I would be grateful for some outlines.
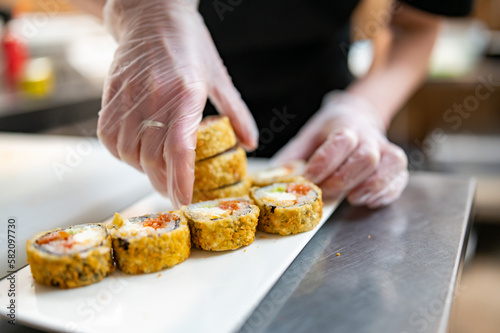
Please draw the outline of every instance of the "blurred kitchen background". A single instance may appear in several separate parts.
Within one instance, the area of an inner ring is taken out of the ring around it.
[[[473,216],[474,224],[469,243],[469,251],[451,319],[450,332],[457,333],[482,332],[499,332],[500,326],[500,0],[476,0],[473,14],[469,18],[448,20],[443,27],[433,54],[429,76],[424,84],[404,107],[394,121],[389,132],[390,139],[403,147],[409,156],[410,170],[426,170],[473,175],[478,183]],[[0,132],[29,133],[94,138],[103,82],[116,45],[96,18],[81,13],[64,0],[36,0],[6,1],[0,0],[1,13],[0,86]],[[364,0],[353,21],[353,37],[355,41],[349,53],[349,65],[355,75],[362,76],[374,60],[374,49],[383,50],[388,37],[384,24],[389,8],[389,0]],[[0,147],[0,162],[6,157],[6,147]],[[148,191],[141,187],[142,195]]]

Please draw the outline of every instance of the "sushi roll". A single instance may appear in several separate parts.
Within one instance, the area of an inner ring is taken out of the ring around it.
[[[292,182],[300,179],[299,177],[302,175],[305,168],[305,161],[298,160],[283,165],[278,167],[273,168],[257,172],[251,174],[252,182],[253,186],[262,187],[277,183]]]
[[[260,188],[255,187],[250,190],[250,196],[259,208],[261,212],[258,225],[258,230],[270,233],[274,233],[284,235],[294,234],[311,230],[319,223],[322,215],[322,196],[320,188],[309,182],[305,181],[300,182],[286,183],[278,183]]]
[[[203,119],[200,124],[197,135],[196,156],[196,161],[206,159],[221,153],[230,149],[236,145],[237,141],[235,134],[228,118],[224,116],[208,116]]]
[[[128,219],[116,213],[112,222],[108,227],[111,236],[114,253],[118,268],[124,272],[130,274],[146,273],[155,272],[165,268],[171,267],[180,263],[187,259],[190,254],[190,249],[191,245],[189,228],[186,219],[181,210],[162,213],[145,215]]]
[[[228,151],[214,157],[195,163],[195,172],[194,189],[199,190],[211,190],[237,183],[246,175],[247,165],[246,154],[244,150],[238,146]]]
[[[251,185],[251,178],[248,176],[244,176],[242,180],[234,184],[229,185],[214,189],[210,190],[199,190],[195,189],[193,192],[193,196],[192,201],[194,203],[202,201],[212,200],[221,198],[234,197],[238,197],[247,196],[249,192]]]
[[[252,243],[254,241],[259,212],[259,208],[251,203],[248,198],[229,198],[217,200],[208,201],[192,204],[183,209],[188,220],[191,231],[192,243],[196,248],[213,251],[220,251],[233,250]]]
[[[27,258],[34,280],[39,283],[64,289],[85,286],[100,281],[114,270],[110,238],[105,227],[100,224],[82,224],[63,229],[58,229],[46,232],[39,233],[27,242],[26,248],[27,252]]]

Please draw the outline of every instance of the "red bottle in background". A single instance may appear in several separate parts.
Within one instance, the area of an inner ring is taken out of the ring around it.
[[[28,52],[26,44],[19,38],[9,31],[8,23],[11,18],[10,13],[4,10],[1,10],[1,18],[4,19],[1,38],[1,50],[3,55],[1,58],[4,63],[2,66],[5,70],[5,75],[4,80],[7,86],[12,89],[16,89],[18,86],[24,72],[28,56]]]

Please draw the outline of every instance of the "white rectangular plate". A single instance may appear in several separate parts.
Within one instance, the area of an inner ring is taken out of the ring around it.
[[[234,251],[222,252],[210,252],[193,249],[190,257],[182,264],[156,273],[141,275],[126,275],[118,271],[98,283],[80,288],[65,290],[43,286],[34,282],[29,267],[25,267],[16,274],[16,320],[20,323],[46,330],[70,332],[219,332],[230,332],[238,329],[311,238],[332,213],[338,204],[325,204],[320,225],[310,232],[289,236],[280,236],[257,232],[255,242],[249,246]],[[123,216],[134,216],[166,210],[165,199],[153,193],[122,212]],[[11,283],[5,279],[0,282],[0,313],[5,316],[10,299],[7,292]]]

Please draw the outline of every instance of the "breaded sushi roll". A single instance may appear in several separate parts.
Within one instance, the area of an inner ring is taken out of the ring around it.
[[[196,248],[213,251],[220,251],[233,250],[250,244],[254,241],[259,212],[258,207],[252,204],[248,198],[229,198],[225,199],[208,201],[192,204],[183,209],[188,220],[191,231],[192,243]]]
[[[202,201],[212,200],[217,199],[231,197],[238,197],[247,196],[249,192],[251,185],[251,180],[249,176],[244,176],[242,180],[236,183],[211,190],[200,190],[194,189],[193,194],[192,202],[194,203]]]
[[[284,235],[294,234],[311,230],[319,223],[322,215],[322,206],[323,208],[321,189],[309,182],[305,181],[300,182],[286,183],[278,183],[260,188],[255,187],[250,190],[250,196],[261,211],[258,226],[258,230],[270,233],[274,233]]]
[[[210,190],[219,188],[228,185],[237,183],[246,175],[247,165],[246,153],[241,147],[236,147],[232,149],[214,157],[195,163],[195,175],[194,188],[197,190]]]
[[[301,178],[299,178],[303,174],[305,167],[305,161],[301,160],[296,160],[298,161],[293,161],[278,167],[273,168],[257,172],[251,174],[252,182],[253,186],[262,187],[277,183],[292,182]]]
[[[206,116],[201,122],[197,134],[196,157],[196,161],[202,160],[216,155],[226,151],[235,146],[236,146],[237,140],[235,134],[228,118],[224,116]]]
[[[27,258],[34,280],[39,283],[64,289],[85,286],[100,281],[114,270],[110,238],[105,227],[100,224],[82,224],[60,229],[39,233],[27,242],[26,248],[27,252]]]
[[[116,213],[112,222],[108,227],[112,239],[112,243],[116,262],[119,269],[128,274],[149,273],[158,271],[178,264],[189,258],[191,245],[190,238],[190,233],[186,218],[181,211],[173,211],[169,212],[152,214],[127,219]]]

